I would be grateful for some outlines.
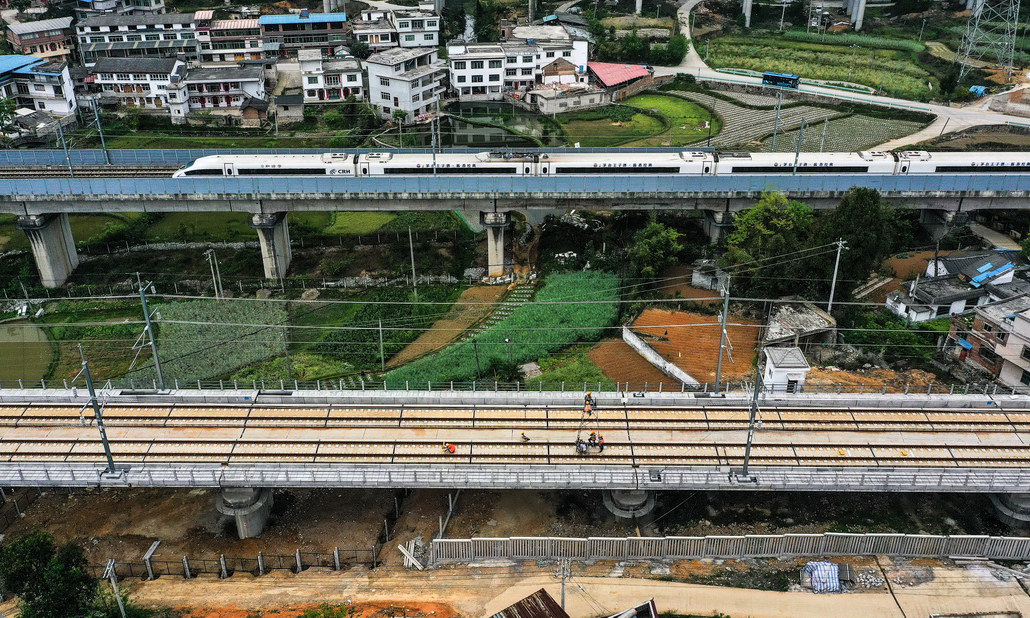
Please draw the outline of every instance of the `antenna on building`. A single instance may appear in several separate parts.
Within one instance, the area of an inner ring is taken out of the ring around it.
[[[957,56],[961,64],[959,76],[959,82],[973,69],[983,65],[982,59],[986,58],[995,62],[1005,70],[1007,79],[1011,76],[1019,14],[1019,0],[967,0],[966,8],[972,10]]]

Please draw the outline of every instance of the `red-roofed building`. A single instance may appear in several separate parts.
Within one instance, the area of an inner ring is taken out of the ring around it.
[[[643,65],[595,62],[588,62],[588,69],[600,85],[607,88],[623,87],[640,79],[651,76],[651,71]]]

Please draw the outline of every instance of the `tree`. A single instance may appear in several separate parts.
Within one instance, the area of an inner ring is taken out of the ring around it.
[[[84,618],[91,615],[98,598],[99,587],[96,579],[91,573],[82,548],[72,543],[57,546],[50,535],[41,531],[36,531],[0,548],[0,581],[6,591],[20,596],[22,600],[20,610],[22,618]]]
[[[628,251],[629,257],[640,275],[647,278],[656,278],[659,273],[676,262],[679,255],[683,251],[683,246],[680,242],[681,234],[675,230],[657,221],[656,216],[652,213],[649,223],[634,235],[632,244]]]
[[[847,249],[840,261],[838,281],[845,285],[838,285],[838,289],[846,296],[848,291],[867,279],[872,272],[890,252],[894,233],[890,223],[895,220],[893,211],[883,201],[878,191],[868,188],[855,187],[848,191],[836,208],[826,214],[819,223],[818,244],[829,244],[841,239],[847,242]],[[834,259],[823,260],[820,271],[825,273],[824,279],[831,277]]]
[[[0,98],[0,130],[6,128],[13,120],[15,111],[17,104],[15,100],[7,97]]]
[[[368,58],[372,52],[370,47],[366,42],[357,40],[351,46],[351,53],[356,57],[363,60]]]
[[[727,251],[722,260],[723,266],[736,268],[731,273],[733,286],[755,295],[778,295],[803,292],[799,287],[799,280],[811,279],[803,275],[807,260],[799,260],[796,254],[809,246],[812,234],[813,211],[808,205],[795,201],[789,201],[782,193],[768,192],[762,196],[755,206],[737,215],[734,223],[735,229],[727,238]]]
[[[523,377],[520,367],[516,362],[495,356],[490,358],[485,368],[485,378],[499,382],[512,383],[521,381]]]
[[[1030,235],[1021,244],[1021,253],[1024,259],[1030,261]]]

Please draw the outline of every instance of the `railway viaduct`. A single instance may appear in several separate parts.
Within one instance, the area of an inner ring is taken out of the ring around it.
[[[781,191],[816,208],[831,208],[854,186],[877,188],[887,200],[922,211],[924,223],[936,226],[960,213],[986,209],[1024,209],[1030,207],[1030,178],[1002,173],[929,176],[811,175],[744,175],[704,177],[648,176],[636,174],[554,177],[439,176],[407,177],[232,177],[168,178],[170,166],[220,151],[111,151],[120,158],[111,166],[82,167],[73,179],[65,166],[52,167],[64,153],[31,152],[35,159],[11,153],[0,158],[0,212],[19,215],[18,226],[27,233],[44,286],[62,286],[79,261],[67,219],[68,214],[107,212],[194,212],[231,211],[248,213],[259,236],[266,278],[279,279],[287,270],[291,257],[287,219],[290,212],[304,211],[391,210],[458,210],[477,213],[488,232],[490,275],[504,274],[505,231],[511,211],[532,212],[559,209],[655,209],[704,211],[706,232],[714,239],[732,225],[733,213],[750,207],[765,190]],[[87,151],[73,151],[68,160],[92,161]],[[603,160],[605,149],[594,149]],[[43,177],[55,173],[67,177]],[[27,164],[43,161],[45,166]]]
[[[107,390],[101,392],[106,441],[83,393],[72,390],[0,390],[0,486],[221,487],[220,511],[235,516],[242,535],[260,533],[275,487],[300,487],[558,489],[604,489],[609,508],[620,514],[647,511],[655,491],[710,490],[932,492],[990,493],[1002,519],[1018,525],[1030,521],[1030,448],[1030,396],[1021,394],[762,394],[748,467],[744,468],[750,412],[747,394],[597,392],[596,414],[584,416],[581,393],[536,392],[213,390]],[[591,431],[605,435],[605,449],[578,453],[574,443]],[[453,443],[453,454],[440,447]]]

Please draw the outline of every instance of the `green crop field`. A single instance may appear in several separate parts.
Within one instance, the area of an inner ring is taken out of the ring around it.
[[[937,77],[924,68],[913,49],[890,49],[792,40],[773,36],[755,36],[749,37],[727,36],[711,40],[708,64],[714,68],[728,68],[793,73],[809,79],[856,83],[883,90],[888,95],[917,100],[926,101],[938,94],[940,85]]]
[[[326,232],[333,235],[360,235],[375,232],[394,219],[397,214],[388,212],[338,212],[333,214],[333,220]]]
[[[516,308],[508,317],[477,336],[475,347],[467,342],[451,345],[440,352],[415,361],[387,374],[386,379],[393,384],[457,381],[472,381],[492,359],[509,360],[521,364],[542,358],[577,341],[595,341],[601,338],[605,328],[613,323],[618,313],[618,276],[593,270],[551,275],[537,294],[534,302]],[[590,304],[563,303],[558,301],[589,301],[603,301]],[[510,346],[504,339],[511,339]]]
[[[652,137],[662,132],[663,127],[660,121],[645,114],[634,114],[628,122],[615,123],[598,109],[556,115],[557,119],[565,129],[570,145],[578,143],[583,147],[600,147],[617,146],[638,139]]]
[[[643,94],[634,96],[625,101],[625,105],[655,111],[666,117],[671,122],[671,128],[667,131],[652,137],[632,142],[627,146],[656,146],[665,145],[680,146],[696,142],[707,137],[710,129],[704,128],[706,122],[712,122],[711,134],[716,136],[721,128],[721,121],[718,116],[699,105],[678,97],[656,94]]]
[[[869,149],[885,142],[918,132],[925,124],[920,122],[897,120],[890,120],[859,115],[829,120],[825,125],[821,122],[810,125],[806,128],[801,150],[805,152],[849,152]],[[775,152],[795,152],[797,145],[797,141],[800,131],[796,129],[780,133],[777,138]],[[772,137],[762,140],[763,151],[768,152],[772,151]]]

